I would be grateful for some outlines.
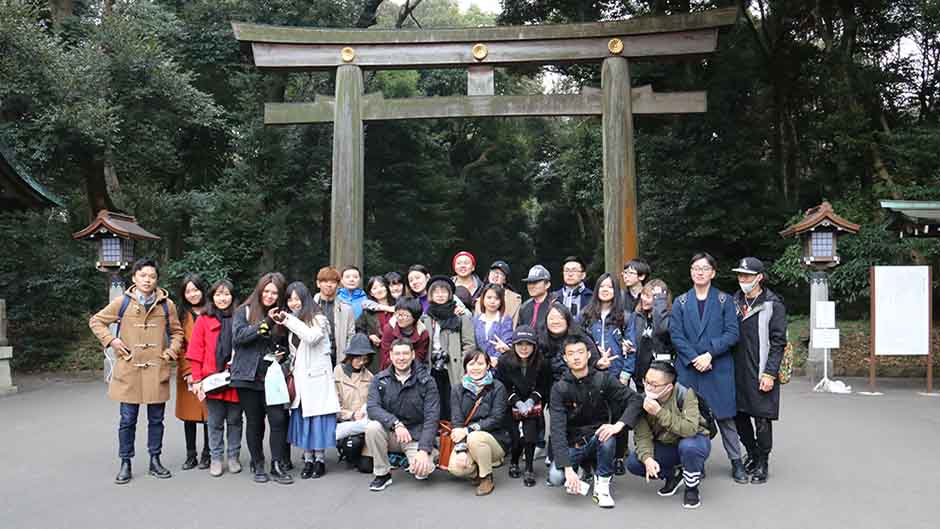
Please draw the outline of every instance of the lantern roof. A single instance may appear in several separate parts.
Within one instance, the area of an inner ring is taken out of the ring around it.
[[[72,238],[78,240],[92,240],[102,234],[112,234],[121,238],[135,240],[160,240],[159,236],[151,233],[140,226],[134,216],[102,209],[91,224],[82,230],[73,234]]]
[[[851,222],[836,214],[833,209],[830,203],[826,201],[819,205],[807,210],[803,219],[795,224],[778,233],[784,238],[789,237],[796,236],[806,232],[812,231],[821,226],[827,228],[831,228],[853,234],[857,233],[861,226]]]

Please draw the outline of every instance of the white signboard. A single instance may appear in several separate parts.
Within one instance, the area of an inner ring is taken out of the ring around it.
[[[930,270],[928,266],[876,266],[873,271],[872,300],[872,331],[874,335],[874,354],[879,355],[928,355],[930,346],[930,303],[931,299]]]
[[[839,329],[822,329],[818,328],[812,330],[812,347],[818,349],[838,349],[840,346],[840,336]]]
[[[836,327],[835,322],[835,302],[829,301],[820,301],[816,303],[816,314],[815,327],[818,329],[833,329]]]

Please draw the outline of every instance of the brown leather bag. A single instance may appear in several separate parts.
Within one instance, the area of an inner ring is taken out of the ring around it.
[[[442,420],[439,423],[439,449],[438,468],[444,470],[448,470],[449,461],[453,453],[454,445],[451,435],[453,428],[450,421]],[[492,386],[488,386],[481,391],[478,398],[463,422],[465,427],[476,413],[487,391]]]

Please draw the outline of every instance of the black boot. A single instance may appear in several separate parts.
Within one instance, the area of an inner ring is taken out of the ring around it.
[[[731,459],[732,469],[732,477],[735,482],[741,484],[747,484],[749,481],[745,468],[745,466],[741,459]]]
[[[753,456],[749,453],[747,453],[744,459],[745,471],[747,475],[752,475],[756,469],[757,465],[758,458]]]
[[[508,470],[508,474],[510,478],[517,479],[521,477],[522,473],[519,467],[517,462],[515,463],[511,463]]]
[[[308,461],[304,463],[304,466],[300,476],[301,479],[309,479],[313,476],[314,470],[314,463]]]
[[[159,455],[152,455],[150,459],[149,474],[155,477],[162,479],[166,479],[171,477],[171,473],[161,464]]]
[[[281,469],[284,471],[289,472],[293,470],[295,468],[289,456],[282,461],[281,465]]]
[[[253,480],[257,483],[266,483],[271,480],[265,469],[265,463],[263,459],[259,462],[252,461],[250,464],[250,469],[253,474]]]
[[[121,464],[120,469],[115,479],[115,484],[125,484],[131,481],[132,477],[131,460],[126,458],[121,460]]]
[[[312,476],[314,479],[319,478],[323,476],[327,473],[325,462],[321,460],[314,461],[314,470]]]
[[[187,456],[181,468],[184,471],[192,469],[196,467],[198,463],[195,450],[191,452],[187,451]]]
[[[272,462],[270,473],[272,479],[277,483],[286,485],[293,483],[293,478],[283,467],[283,463],[276,460]]]
[[[758,456],[754,473],[752,474],[750,482],[752,484],[763,484],[767,482],[769,471],[769,454],[765,455]]]
[[[211,458],[207,448],[202,453],[199,461],[198,468],[203,470],[208,469],[211,463]]]

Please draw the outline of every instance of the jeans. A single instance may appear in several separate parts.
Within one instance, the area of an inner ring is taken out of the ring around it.
[[[728,456],[729,460],[734,460],[741,459],[741,445],[736,423],[734,418],[720,419],[717,422],[723,446]]]
[[[654,453],[653,457],[660,466],[660,478],[666,479],[674,475],[676,466],[681,465],[683,469],[683,475],[686,486],[691,487],[698,486],[705,463],[710,454],[711,446],[711,441],[706,435],[696,434],[695,436],[681,439],[677,445],[670,445],[654,441]],[[639,460],[635,452],[630,454],[626,464],[627,470],[631,473],[638,476],[646,476],[646,465]]]
[[[583,466],[584,463],[596,461],[596,469],[595,474],[599,477],[609,477],[613,475],[613,463],[616,452],[616,436],[608,438],[606,442],[600,442],[595,434],[582,447],[568,447],[568,456],[572,465]],[[565,481],[564,470],[557,468],[553,461],[549,473],[549,481],[555,486],[561,486]]]
[[[208,419],[207,426],[209,430],[209,452],[212,460],[221,460],[223,452],[227,452],[229,460],[235,460],[239,458],[243,428],[242,409],[240,404],[216,399],[206,399],[206,404],[208,411]],[[228,428],[224,440],[223,436]],[[227,451],[225,450],[227,440]]]
[[[284,405],[267,406],[265,400],[265,392],[244,388],[237,388],[238,397],[244,411],[246,420],[246,444],[250,453],[251,461],[257,464],[263,464],[265,460],[263,448],[263,440],[265,432],[265,418],[266,416],[271,429],[269,440],[272,461],[283,461],[286,455],[284,449],[286,444],[288,427],[288,412]]]
[[[140,404],[120,402],[120,419],[118,432],[119,444],[119,458],[124,459],[132,459],[135,455],[135,442],[136,428]],[[148,428],[148,451],[151,456],[157,456],[161,455],[164,430],[165,402],[155,404],[147,404]]]

